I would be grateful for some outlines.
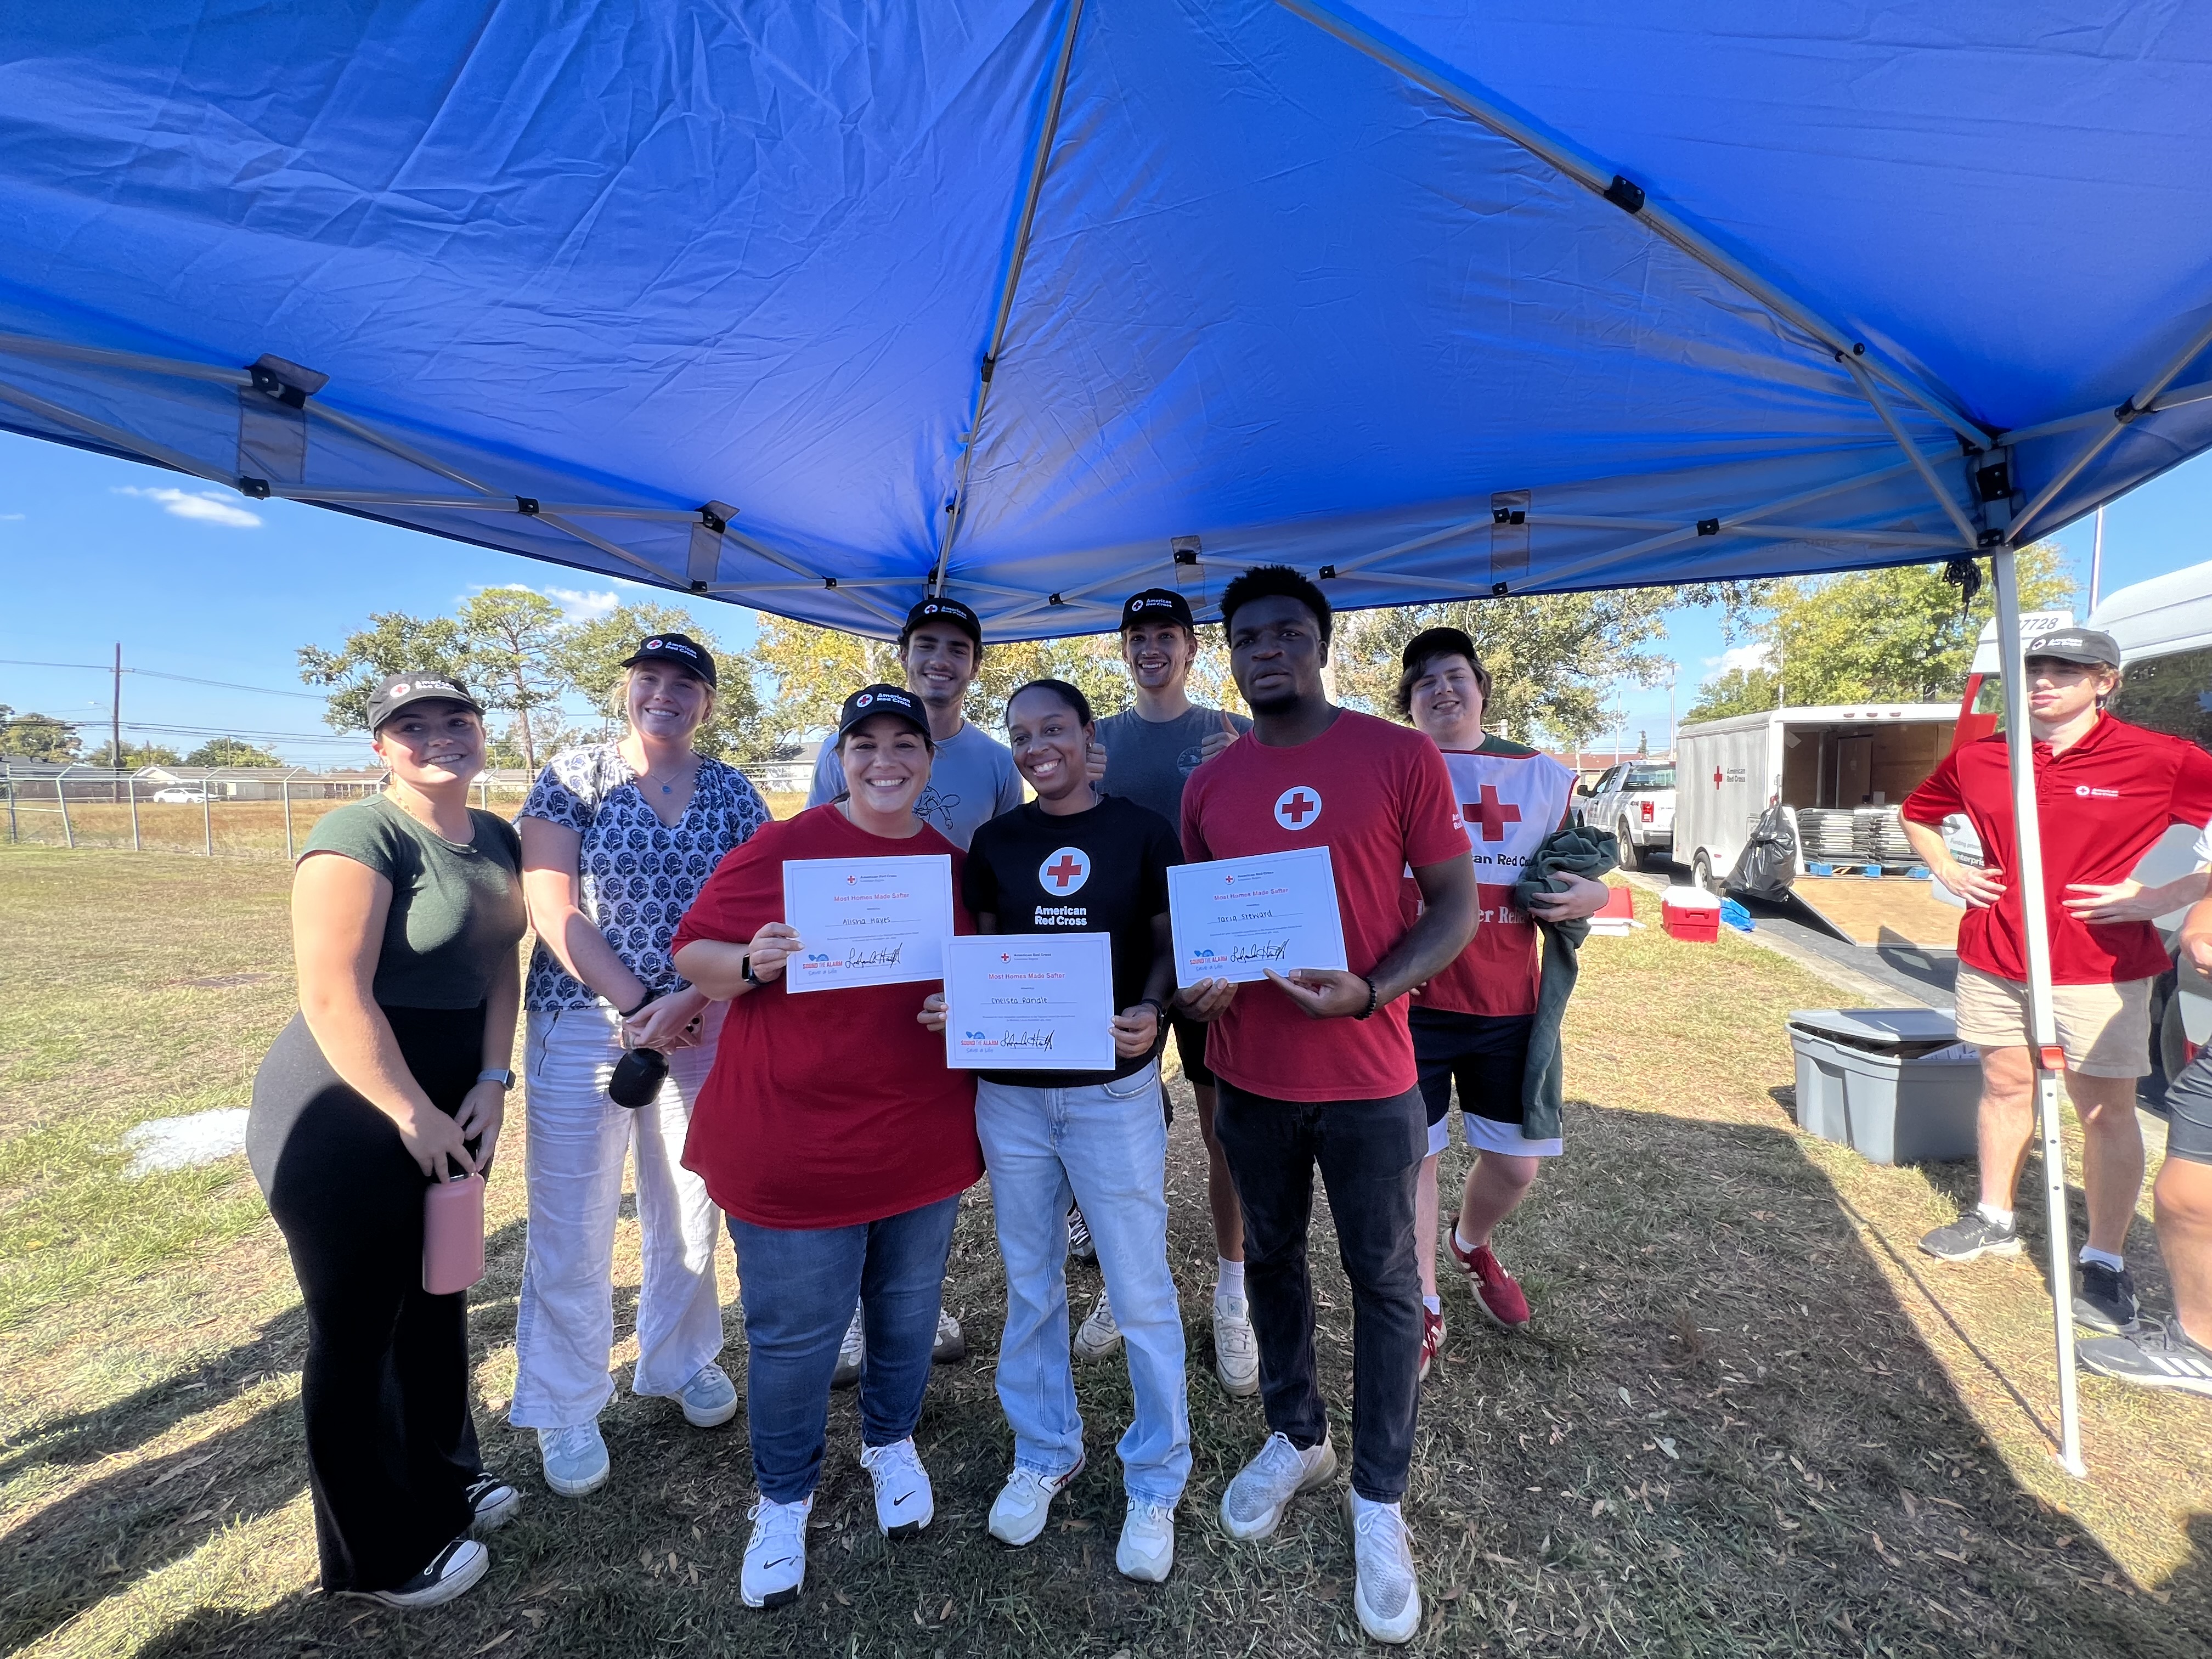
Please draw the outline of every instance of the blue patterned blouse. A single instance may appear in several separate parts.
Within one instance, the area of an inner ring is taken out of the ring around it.
[[[721,859],[771,820],[765,801],[742,773],[720,761],[702,757],[687,811],[673,827],[662,824],[639,790],[636,775],[614,744],[586,746],[555,756],[537,780],[520,815],[562,825],[580,833],[580,911],[598,927],[623,963],[650,988],[667,993],[684,987],[670,962],[670,946],[677,925]],[[533,951],[526,990],[526,1007],[540,1012],[592,1007],[601,1000],[539,943]]]

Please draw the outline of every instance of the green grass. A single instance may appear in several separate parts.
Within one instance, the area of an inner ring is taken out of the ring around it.
[[[522,1242],[520,1181],[494,1182],[490,1275],[471,1300],[479,1423],[489,1459],[524,1488],[524,1516],[496,1536],[487,1583],[451,1609],[404,1619],[317,1596],[295,1398],[302,1325],[288,1267],[241,1164],[134,1183],[111,1148],[133,1121],[245,1099],[258,1052],[289,1014],[281,865],[0,849],[0,1161],[8,1340],[0,1367],[0,1646],[44,1655],[382,1654],[1113,1655],[1323,1654],[1357,1647],[1350,1554],[1333,1500],[1304,1499],[1271,1544],[1232,1546],[1211,1522],[1226,1480],[1264,1432],[1256,1404],[1231,1402],[1193,1364],[1194,1470],[1170,1583],[1139,1588],[1111,1567],[1121,1501],[1110,1445],[1129,1408],[1118,1362],[1079,1373],[1093,1462],[1027,1551],[994,1547],[982,1522],[1010,1454],[990,1381],[1002,1282],[981,1188],[964,1208],[948,1290],[977,1357],[937,1373],[919,1438],[938,1486],[938,1524],[894,1548],[873,1532],[851,1396],[837,1396],[805,1599],[777,1616],[747,1613],[735,1594],[751,1483],[742,1426],[697,1434],[665,1402],[621,1398],[605,1419],[617,1474],[597,1499],[569,1504],[544,1492],[529,1438],[504,1426]],[[2212,1650],[2212,1401],[2145,1395],[2083,1378],[2090,1482],[2064,1478],[2027,1411],[2053,1411],[2045,1291],[2033,1255],[1960,1271],[1914,1261],[1910,1241],[1964,1191],[1965,1170],[1881,1170],[1796,1133],[1786,1115],[1786,1012],[1836,1000],[1826,986],[1742,940],[1683,946],[1652,930],[1592,945],[1571,1024],[1567,1154],[1499,1239],[1538,1309],[1534,1329],[1509,1340],[1483,1328],[1457,1283],[1444,1288],[1452,1339],[1425,1390],[1410,1510],[1429,1612],[1413,1653],[2183,1655]],[[1202,1155],[1186,1110],[1173,1133],[1171,1243],[1194,1362],[1210,1353]],[[1349,1293],[1316,1230],[1322,1374],[1348,1448]],[[636,1274],[633,1222],[618,1240],[617,1333],[627,1341]],[[2153,1304],[2164,1295],[2147,1226],[2130,1247]],[[726,1364],[743,1383],[743,1335],[732,1305]],[[1087,1304],[1096,1269],[1075,1267],[1074,1297]]]

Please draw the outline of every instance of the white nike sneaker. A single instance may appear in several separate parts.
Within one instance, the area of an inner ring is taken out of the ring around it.
[[[1326,1437],[1316,1446],[1301,1450],[1276,1431],[1231,1481],[1224,1496],[1220,1514],[1224,1530],[1231,1538],[1247,1541],[1272,1536],[1293,1498],[1327,1483],[1338,1468],[1332,1442]]]
[[[993,1537],[1016,1547],[1028,1545],[1039,1535],[1046,1524],[1052,1500],[1072,1482],[1085,1465],[1080,1456],[1074,1466],[1058,1475],[1047,1475],[1018,1464],[1013,1468],[992,1505],[988,1518],[988,1531]]]
[[[1257,1394],[1260,1389],[1259,1360],[1256,1337],[1244,1298],[1217,1294],[1213,1306],[1213,1332],[1217,1375],[1226,1392],[1235,1397],[1249,1397]]]
[[[865,1333],[862,1309],[856,1304],[851,1321],[841,1342],[836,1363],[831,1380],[832,1389],[849,1387],[857,1382],[865,1357]]]
[[[1356,1566],[1355,1609],[1363,1630],[1377,1641],[1395,1644],[1407,1643],[1420,1625],[1421,1607],[1409,1537],[1398,1504],[1365,1503],[1347,1489],[1346,1512],[1352,1530]]]
[[[805,1565],[805,1529],[813,1499],[811,1496],[798,1503],[781,1504],[759,1498],[749,1510],[753,1527],[744,1554],[741,1574],[741,1598],[747,1607],[762,1608],[782,1606],[797,1599],[803,1583]]]
[[[1108,1293],[1102,1289],[1094,1305],[1073,1337],[1073,1353],[1081,1360],[1094,1361],[1108,1358],[1121,1350],[1124,1340],[1113,1312]]]
[[[1129,1501],[1115,1555],[1116,1570],[1132,1580],[1150,1583],[1164,1582],[1172,1568],[1175,1551],[1174,1508],[1134,1498]]]
[[[928,1526],[933,1516],[933,1494],[929,1477],[920,1460],[912,1437],[884,1446],[863,1448],[860,1461],[873,1481],[878,1525],[885,1536],[896,1539],[915,1535]]]

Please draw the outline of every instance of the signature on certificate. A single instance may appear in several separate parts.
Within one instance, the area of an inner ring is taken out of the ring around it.
[[[1261,940],[1235,946],[1230,953],[1230,959],[1234,962],[1279,962],[1286,957],[1289,940],[1285,939],[1277,940]]]
[[[848,950],[845,956],[845,966],[848,968],[861,968],[896,965],[902,960],[904,941],[873,948],[858,948]]]
[[[1053,1030],[1009,1030],[1001,1036],[999,1047],[1003,1050],[1018,1050],[1048,1053],[1054,1049],[1055,1033]]]

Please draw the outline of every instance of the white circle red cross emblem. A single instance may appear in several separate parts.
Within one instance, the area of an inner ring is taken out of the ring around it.
[[[1274,803],[1273,816],[1280,827],[1295,831],[1307,830],[1316,823],[1322,811],[1322,798],[1318,791],[1308,786],[1296,786],[1283,792]]]
[[[1086,852],[1073,847],[1064,847],[1049,854],[1039,868],[1038,879],[1045,892],[1054,896],[1066,896],[1079,890],[1085,884],[1091,870],[1091,862]]]

